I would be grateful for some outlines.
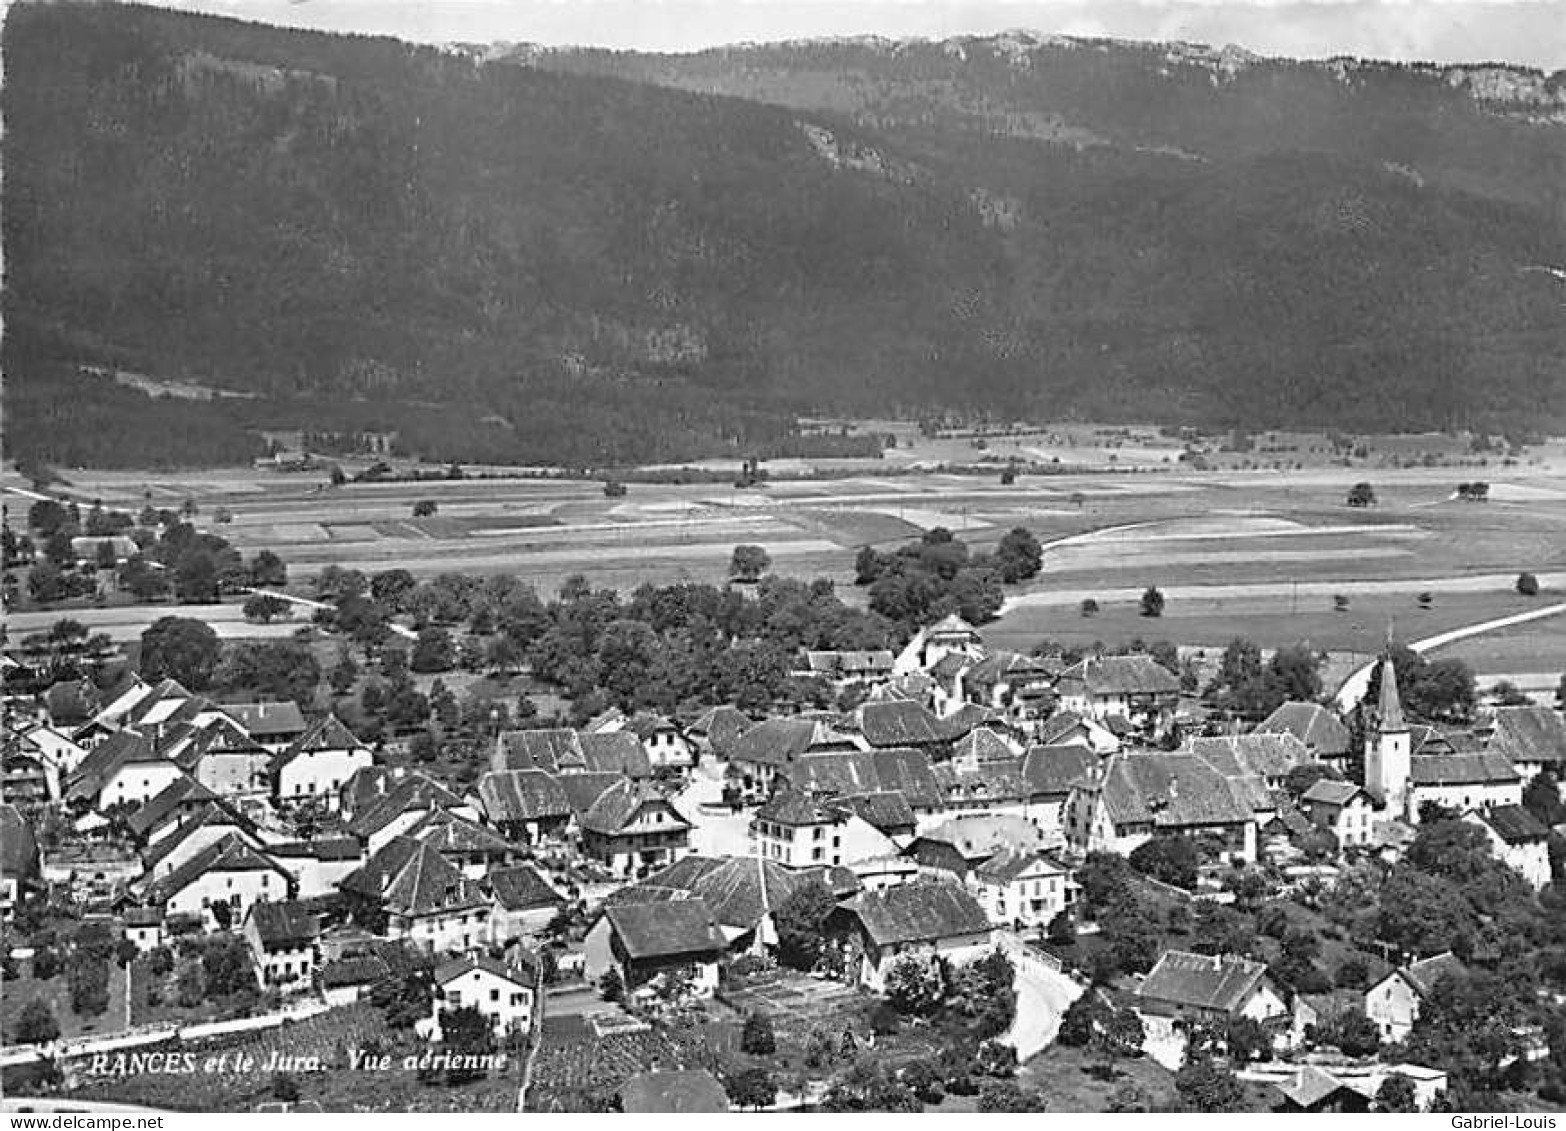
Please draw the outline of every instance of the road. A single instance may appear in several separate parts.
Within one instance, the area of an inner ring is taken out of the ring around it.
[[[1566,613],[1566,603],[1559,603],[1526,612],[1465,626],[1413,642],[1409,647],[1420,655],[1442,646],[1486,633]],[[1359,668],[1346,679],[1335,695],[1335,701],[1340,711],[1346,712],[1354,708],[1365,695],[1375,660]]]
[[[61,619],[72,619],[86,626],[90,632],[102,632],[118,643],[138,639],[143,631],[155,621],[166,616],[183,617],[207,622],[222,638],[287,638],[308,622],[301,620],[287,620],[265,625],[246,622],[240,604],[195,604],[191,605],[139,605],[78,609],[56,609],[44,611],[14,612],[6,614],[7,631],[16,638],[47,629]]]
[[[1010,932],[1002,931],[997,934],[999,946],[1011,959],[1016,970],[1014,985],[1017,993],[1016,1017],[1004,1040],[1016,1049],[1019,1061],[1024,1062],[1041,1052],[1054,1041],[1065,1012],[1084,991],[1082,986],[1064,973],[1051,968],[1037,957],[1027,945]]]

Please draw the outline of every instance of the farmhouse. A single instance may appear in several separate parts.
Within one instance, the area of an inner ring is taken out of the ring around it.
[[[491,944],[501,944],[518,939],[532,938],[543,932],[567,901],[532,865],[523,864],[489,871],[487,879],[494,905],[489,921]]]
[[[245,918],[242,933],[250,949],[258,980],[262,989],[286,993],[310,989],[316,967],[316,943],[320,933],[318,918],[300,902],[285,901],[274,903],[255,903]]]
[[[152,799],[183,775],[183,771],[159,752],[151,739],[132,731],[122,731],[114,734],[92,750],[68,778],[64,789],[67,801],[80,803],[100,811],[120,804],[140,804]]]
[[[1497,707],[1490,728],[1485,751],[1508,759],[1524,780],[1530,781],[1545,771],[1553,774],[1558,786],[1566,776],[1566,719],[1558,712],[1542,705]]]
[[[1375,810],[1372,799],[1365,790],[1351,782],[1323,778],[1313,783],[1300,798],[1302,808],[1315,825],[1333,833],[1342,848],[1367,847],[1374,842]]]
[[[1548,845],[1551,830],[1522,805],[1503,805],[1469,812],[1462,819],[1485,830],[1494,855],[1519,874],[1537,891],[1551,882],[1551,866]]]
[[[482,943],[488,936],[489,901],[478,884],[464,877],[459,869],[428,844],[405,837],[396,837],[367,861],[365,865],[342,880],[339,886],[347,898],[356,920],[373,930],[381,927],[390,939],[404,939],[429,952],[466,951]]]
[[[220,709],[235,722],[249,738],[272,753],[280,752],[304,735],[309,726],[298,705],[292,701],[259,702],[222,704]]]
[[[372,752],[334,716],[329,714],[315,724],[274,758],[269,768],[274,800],[281,805],[312,800],[334,811],[340,805],[340,789],[356,772],[373,764]]]
[[[1463,964],[1450,951],[1397,968],[1366,991],[1364,1013],[1378,1026],[1385,1041],[1402,1041],[1407,1037],[1419,1015],[1423,1002],[1431,1000],[1441,981],[1449,977],[1460,977],[1466,972]]]
[[[909,953],[932,961],[939,958],[959,965],[979,958],[990,945],[993,937],[988,915],[969,891],[954,881],[926,880],[859,894],[841,905],[841,912],[852,925],[860,949],[857,982],[876,992],[884,992],[888,970],[898,957]]]
[[[721,705],[707,710],[697,717],[686,730],[687,735],[695,745],[699,755],[711,755],[726,759],[730,757],[730,745],[754,724],[750,718],[737,708],[729,705]]]
[[[1155,835],[1212,835],[1231,856],[1251,863],[1256,857],[1258,823],[1252,802],[1203,760],[1189,754],[1146,754],[1115,754],[1101,763],[1087,780],[1075,785],[1064,811],[1067,842],[1080,851],[1106,850],[1126,855]]]
[[[503,1034],[526,1032],[531,1029],[537,1001],[538,980],[536,971],[524,965],[510,965],[485,956],[465,956],[437,966],[434,975],[434,991],[431,1016],[425,1030],[434,1039],[441,1040],[441,1019],[448,1011],[465,1008],[475,1009],[488,1020],[492,1028]]]
[[[1307,760],[1324,763],[1340,771],[1347,770],[1350,755],[1351,737],[1348,729],[1334,713],[1322,705],[1310,702],[1290,701],[1282,704],[1253,729],[1254,734],[1292,735],[1302,744]]]
[[[478,795],[486,818],[507,837],[525,844],[537,844],[562,837],[573,818],[573,809],[565,788],[556,776],[540,769],[488,772],[478,780]]]
[[[1173,725],[1180,684],[1173,674],[1145,654],[1087,658],[1063,671],[1057,679],[1055,689],[1062,709],[1105,723],[1117,716],[1123,718],[1150,740],[1161,740]]]
[[[984,650],[982,638],[972,625],[953,613],[934,624],[918,630],[893,662],[893,675],[928,672],[946,656],[956,654],[973,661],[983,658]]]
[[[885,834],[858,815],[852,807],[834,802],[815,801],[802,792],[784,789],[757,810],[749,828],[760,858],[794,868],[833,866],[897,851],[897,845]]]
[[[799,718],[773,718],[758,723],[748,728],[730,744],[728,757],[741,776],[741,786],[747,794],[765,796],[772,791],[776,777],[807,753],[818,753],[862,750],[866,744],[834,730],[818,720]]]
[[[668,800],[644,786],[620,778],[616,783],[603,790],[580,817],[581,849],[588,858],[599,861],[617,875],[625,877],[673,862],[688,851],[690,824]]]
[[[258,902],[285,900],[292,895],[292,878],[274,862],[236,835],[230,834],[197,853],[171,872],[151,884],[146,891],[146,902],[163,906],[167,914],[198,916],[221,927],[240,924],[251,906]]]
[[[1004,848],[969,871],[966,882],[993,924],[1021,929],[1045,927],[1072,903],[1073,891],[1069,870],[1048,853]]]
[[[627,987],[640,987],[668,972],[679,971],[689,976],[694,994],[709,998],[718,988],[720,958],[726,949],[725,937],[705,900],[697,897],[653,903],[611,904],[603,910],[609,952]]]
[[[1023,756],[1020,765],[1020,773],[1028,788],[1028,816],[1045,835],[1054,839],[1064,839],[1064,808],[1073,788],[1079,782],[1089,779],[1098,767],[1101,757],[1085,744],[1071,743],[1030,747]]]
[[[1264,1024],[1286,1018],[1289,1010],[1263,963],[1232,954],[1212,956],[1179,951],[1166,951],[1146,976],[1136,996],[1136,1008],[1152,1031],[1177,1021],[1187,1025],[1244,1017]]]
[[[653,714],[637,714],[626,722],[625,730],[636,737],[644,749],[647,759],[654,769],[690,769],[696,762],[696,749],[675,723],[666,717]]]

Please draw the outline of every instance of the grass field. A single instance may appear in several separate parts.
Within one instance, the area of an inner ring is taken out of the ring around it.
[[[68,1039],[91,1035],[116,1032],[127,1028],[126,1009],[126,970],[111,961],[108,983],[108,1006],[105,1013],[94,1017],[82,1017],[72,1012],[69,982],[64,972],[46,981],[28,978],[7,982],[4,989],[6,1019],[15,1018],[23,1006],[33,1000],[42,1000],[49,1006],[59,1026],[62,1037]],[[11,1029],[8,1023],[5,1027],[7,1038]]]

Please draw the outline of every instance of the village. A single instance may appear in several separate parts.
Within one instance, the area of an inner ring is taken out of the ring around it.
[[[67,626],[77,669],[8,642],[3,824],[7,1092],[118,1099],[173,1110],[210,1104],[211,1078],[102,1070],[115,1058],[166,1048],[245,1052],[256,1072],[222,1074],[225,1101],[268,1110],[369,1107],[554,1110],[1468,1110],[1476,1095],[1524,1105],[1561,1102],[1566,940],[1560,906],[1566,719],[1548,702],[1483,703],[1460,725],[1436,721],[1430,686],[1411,693],[1392,634],[1347,711],[1329,693],[1283,700],[1259,719],[1205,710],[1179,664],[1146,648],[1119,654],[1024,654],[987,645],[983,632],[953,610],[891,648],[797,648],[786,676],[810,696],[703,687],[667,712],[578,697],[599,710],[541,719],[498,709],[450,724],[476,754],[461,763],[432,728],[416,738],[310,701],[230,699],[187,686],[177,663],[143,637],[139,672]],[[346,584],[316,632],[366,635],[345,616],[361,590],[382,599],[380,576]],[[415,671],[429,635],[383,620],[365,657],[413,642]],[[730,605],[778,600],[740,559]],[[584,585],[549,614],[564,624],[593,596]]]

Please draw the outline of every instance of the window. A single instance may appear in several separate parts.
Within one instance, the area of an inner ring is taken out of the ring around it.
[[[818,861],[824,859],[824,850],[820,847],[812,848],[811,859]]]
[[[490,989],[490,1002],[498,1002],[500,999],[500,991],[497,989]]]
[[[819,826],[818,826],[813,829],[813,839],[818,840],[824,839],[825,833],[825,829]]]

